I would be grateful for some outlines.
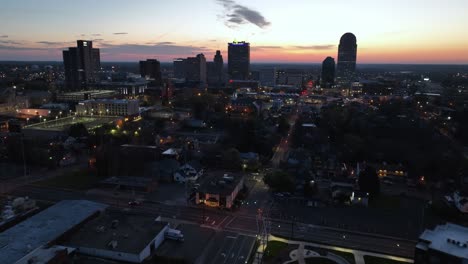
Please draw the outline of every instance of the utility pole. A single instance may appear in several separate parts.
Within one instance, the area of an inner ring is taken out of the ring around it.
[[[295,221],[295,217],[292,218],[291,227],[291,240],[295,239],[294,238],[294,229]]]
[[[21,145],[23,161],[23,172],[26,184],[28,183],[27,178],[27,171],[26,162],[24,146],[24,136],[23,132],[21,132],[20,137],[21,141]]]

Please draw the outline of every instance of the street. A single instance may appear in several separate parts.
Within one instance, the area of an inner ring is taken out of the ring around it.
[[[172,219],[193,222],[218,230],[230,231],[242,234],[256,236],[265,222],[268,226],[271,234],[285,237],[338,246],[410,258],[414,256],[414,241],[338,229],[334,229],[295,221],[290,221],[274,218],[267,218],[262,221],[257,221],[257,211],[256,206],[247,207],[235,212],[224,211],[217,209],[199,207],[171,206],[160,203],[145,201],[141,205],[130,207],[128,203],[128,198],[117,196],[113,197],[103,196],[77,191],[72,191],[30,186],[25,186],[14,191],[11,195],[20,196],[28,196],[34,199],[52,202],[56,202],[65,199],[86,199],[109,204],[112,208],[156,217],[160,216]],[[265,194],[257,190],[252,197]]]

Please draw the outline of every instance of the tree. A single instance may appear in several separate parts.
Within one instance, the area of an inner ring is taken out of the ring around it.
[[[375,168],[374,168],[370,166],[366,166],[359,176],[358,183],[361,191],[369,193],[371,196],[375,196],[379,194],[380,192],[380,181],[377,175]]]
[[[288,132],[290,128],[290,126],[286,118],[285,117],[281,117],[278,122],[278,126],[277,131],[283,136],[285,136]]]
[[[275,191],[280,192],[290,192],[294,191],[295,187],[295,184],[293,176],[285,172],[280,170],[276,170],[276,171],[266,174],[264,178],[264,182],[272,189]]]
[[[89,136],[88,131],[84,125],[85,124],[79,123],[78,123],[70,126],[69,131],[69,136],[76,138],[85,137]]]
[[[241,161],[240,154],[238,150],[234,148],[231,148],[223,152],[222,156],[223,166],[225,169],[238,170],[241,168]]]
[[[166,121],[163,119],[156,119],[154,122],[154,132],[157,133],[161,133],[165,130],[166,126]]]

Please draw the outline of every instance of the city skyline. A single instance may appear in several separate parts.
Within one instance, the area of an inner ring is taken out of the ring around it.
[[[217,50],[227,55],[227,43],[234,40],[251,42],[251,62],[319,63],[328,56],[336,58],[340,36],[347,32],[353,32],[358,38],[358,63],[468,64],[468,38],[463,27],[468,21],[463,12],[468,3],[462,0],[436,1],[424,1],[420,0],[408,2],[400,0],[390,3],[383,1],[362,1],[357,5],[348,1],[335,0],[319,3],[298,0],[289,2],[288,6],[283,6],[282,2],[261,0],[254,3],[243,0],[207,0],[194,2],[176,1],[161,3],[142,1],[137,5],[124,1],[114,1],[110,12],[108,1],[83,1],[79,3],[50,0],[39,2],[28,0],[3,3],[0,13],[0,22],[3,26],[0,32],[0,60],[30,60],[61,61],[61,51],[79,39],[90,40],[101,50],[102,61],[137,61],[148,58],[155,58],[163,62],[171,62],[173,58],[193,56],[201,52],[211,58]]]

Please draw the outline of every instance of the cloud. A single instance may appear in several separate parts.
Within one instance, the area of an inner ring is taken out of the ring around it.
[[[101,34],[97,33],[95,34],[91,34],[91,36],[101,36]]]
[[[225,20],[225,25],[231,28],[236,27],[239,25],[246,24],[250,23],[259,27],[263,29],[271,25],[271,22],[267,21],[265,17],[259,12],[251,9],[245,6],[238,4],[233,0],[216,0],[218,4],[222,5],[224,9],[225,14],[219,17]]]
[[[174,45],[177,43],[173,42],[149,42],[145,44],[152,45]]]
[[[8,38],[8,35],[0,35],[0,38]]]
[[[328,45],[319,45],[301,46],[294,46],[292,47],[298,49],[311,50],[326,50],[335,48],[337,46],[330,44],[326,44]]]
[[[251,46],[251,50],[255,51],[272,50],[272,49],[275,50],[283,49],[283,47],[281,46]]]
[[[150,54],[159,55],[176,55],[178,56],[186,54],[187,55],[191,55],[210,51],[203,47],[197,47],[189,45],[162,44],[142,45],[144,44],[133,44],[102,44],[100,47],[103,52],[109,55],[131,54],[136,55],[146,55]]]
[[[96,39],[92,39],[91,41],[97,42],[104,41],[104,39],[100,38]]]
[[[62,44],[71,43],[69,42],[61,42],[45,41],[37,41],[39,42],[35,42],[39,44],[50,45],[64,45]]]
[[[0,44],[7,44],[14,45],[18,45],[22,44],[21,42],[12,40],[0,40]]]
[[[0,50],[28,50],[26,51],[31,50],[46,50],[46,48],[39,48],[25,47],[21,47],[9,45],[6,45],[0,44]]]
[[[125,32],[117,32],[112,34],[116,35],[126,35],[129,33]]]

